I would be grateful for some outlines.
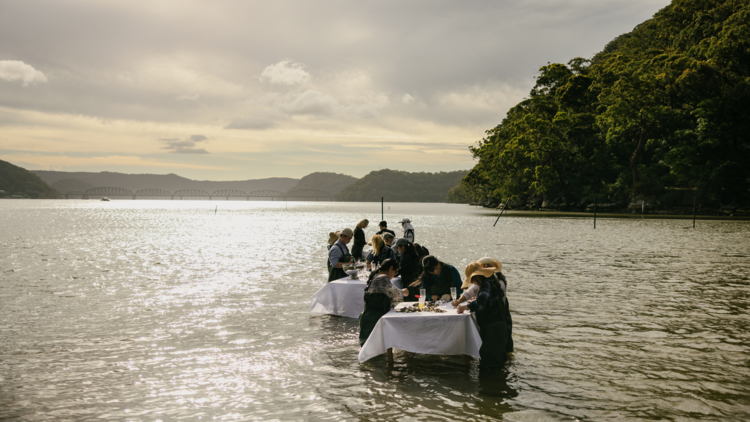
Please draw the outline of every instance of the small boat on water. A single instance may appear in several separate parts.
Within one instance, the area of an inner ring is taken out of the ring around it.
[[[101,201],[109,201],[111,200],[107,197],[103,197],[102,199],[101,197]]]

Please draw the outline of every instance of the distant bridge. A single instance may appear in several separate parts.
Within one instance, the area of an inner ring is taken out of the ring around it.
[[[140,189],[134,193],[127,189],[115,187],[95,187],[84,192],[78,191],[70,191],[64,194],[66,200],[71,196],[80,196],[84,199],[91,199],[92,196],[99,197],[129,197],[134,200],[140,197],[170,197],[173,201],[177,196],[181,201],[184,197],[207,198],[211,201],[214,197],[225,198],[226,201],[230,198],[245,198],[249,201],[252,198],[271,198],[272,201],[281,198],[285,200],[293,198],[296,199],[313,199],[316,201],[323,199],[333,201],[333,195],[326,191],[313,189],[302,189],[285,192],[273,190],[259,190],[248,193],[238,190],[220,190],[209,193],[208,191],[193,189],[186,189],[173,192],[162,189]]]

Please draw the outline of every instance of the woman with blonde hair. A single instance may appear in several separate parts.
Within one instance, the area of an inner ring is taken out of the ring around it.
[[[366,261],[368,270],[371,269],[373,263],[379,265],[387,259],[396,259],[395,253],[385,242],[381,235],[372,235],[371,242],[373,247],[372,251],[368,255]]]
[[[353,245],[351,251],[352,256],[357,260],[362,260],[362,255],[363,247],[365,246],[366,242],[364,230],[369,224],[369,219],[363,219],[355,226],[354,232]]]

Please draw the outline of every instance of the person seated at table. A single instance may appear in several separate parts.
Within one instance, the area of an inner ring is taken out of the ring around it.
[[[379,235],[383,235],[385,233],[389,233],[395,236],[395,232],[387,228],[387,222],[382,220],[379,224],[379,228],[380,230],[375,234]]]
[[[355,260],[361,260],[362,256],[363,248],[367,243],[364,230],[369,224],[369,220],[364,219],[358,222],[354,230],[353,247],[352,245],[351,253]]]
[[[399,262],[400,268],[399,272],[402,282],[402,286],[405,286],[405,301],[418,301],[417,296],[421,287],[421,282],[419,278],[421,270],[417,253],[413,244],[407,240],[402,238],[396,242],[396,248],[401,257]]]
[[[458,295],[462,293],[461,287],[462,283],[460,275],[457,269],[453,266],[439,260],[435,256],[429,255],[422,259],[423,272],[421,278],[423,288],[426,289],[428,298],[432,298],[432,302],[439,300],[448,301],[452,300],[450,288],[455,286]]]
[[[508,353],[515,351],[512,336],[512,318],[509,309],[509,304],[507,296],[507,280],[502,272],[502,264],[498,261],[494,259],[486,257],[484,257],[477,261],[485,268],[494,267],[494,274],[498,281],[503,291],[504,303],[504,317],[510,333],[509,341],[507,349]]]
[[[504,295],[498,279],[494,276],[494,268],[479,268],[470,274],[471,283],[479,286],[479,291],[476,300],[458,306],[457,313],[461,314],[468,309],[476,318],[482,342],[479,352],[480,356],[480,370],[502,367],[506,360],[510,341],[512,340],[510,331],[505,319],[505,308]]]
[[[480,269],[484,268],[482,264],[477,261],[472,261],[465,269],[465,279],[461,287],[463,290],[463,294],[456,300],[452,301],[452,305],[455,307],[462,303],[470,301],[475,299],[477,295],[479,290],[479,286],[471,283],[471,274]]]
[[[382,264],[378,271],[373,271],[370,276],[364,295],[364,308],[359,318],[360,330],[359,338],[360,346],[364,345],[375,326],[380,318],[387,313],[399,302],[403,301],[403,291],[397,288],[391,283],[391,279],[394,278],[398,269],[398,263],[393,259],[386,259]]]
[[[347,275],[343,269],[343,265],[354,262],[347,246],[353,236],[352,229],[346,228],[339,232],[339,239],[333,244],[329,250],[329,258],[330,268],[328,282],[347,277]]]
[[[367,268],[370,269],[372,268],[372,264],[379,265],[387,259],[395,259],[395,254],[391,248],[386,244],[382,236],[378,235],[374,235],[371,239],[373,249],[368,255],[366,259]]]

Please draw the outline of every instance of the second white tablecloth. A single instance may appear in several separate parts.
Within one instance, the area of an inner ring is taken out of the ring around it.
[[[392,310],[381,318],[361,350],[358,358],[361,363],[386,352],[389,347],[416,353],[439,355],[468,355],[479,358],[479,349],[482,345],[477,324],[469,313],[457,314],[456,309],[449,304],[441,306],[447,313],[418,312],[414,313],[400,313]],[[413,301],[399,304],[397,308],[413,305]]]

